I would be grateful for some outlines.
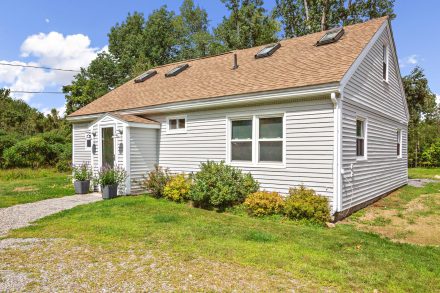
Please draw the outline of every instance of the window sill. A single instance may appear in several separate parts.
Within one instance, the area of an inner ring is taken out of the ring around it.
[[[167,130],[166,134],[186,134],[187,132],[186,128],[185,130]]]
[[[360,161],[360,162],[369,160],[366,158],[368,157],[356,157],[356,161]]]
[[[229,165],[236,167],[251,168],[267,168],[280,169],[284,169],[286,168],[286,164],[284,163],[275,163],[277,162],[271,163],[264,163],[240,162],[229,162]]]

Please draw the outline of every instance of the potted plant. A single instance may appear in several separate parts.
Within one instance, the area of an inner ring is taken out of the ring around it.
[[[95,179],[95,183],[100,186],[101,186],[101,190],[103,199],[110,199],[116,197],[118,189],[118,185],[122,183],[126,180],[127,176],[126,171],[122,168],[118,167],[114,168],[105,166],[100,169],[96,178]]]
[[[91,169],[89,165],[85,163],[84,163],[80,165],[74,165],[72,169],[73,169],[74,186],[76,195],[77,194],[86,194],[89,192],[90,188],[90,181],[92,177],[92,173]]]

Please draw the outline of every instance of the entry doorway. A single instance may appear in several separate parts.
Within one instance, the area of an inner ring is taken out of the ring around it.
[[[104,127],[106,128],[102,128],[102,134],[101,132],[102,142],[102,166],[110,167],[113,168],[114,166],[115,155],[114,152],[114,127]]]

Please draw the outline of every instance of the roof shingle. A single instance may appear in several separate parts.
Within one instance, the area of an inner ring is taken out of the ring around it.
[[[302,87],[339,82],[382,24],[387,20],[387,16],[373,20],[345,27],[345,33],[338,42],[321,46],[315,46],[316,42],[321,38],[324,32],[316,33],[300,37],[280,41],[281,47],[272,56],[255,60],[254,56],[263,46],[231,52],[216,56],[180,62],[157,67],[157,75],[141,83],[136,83],[131,80],[70,115],[75,116],[87,115],[170,103],[236,95]],[[188,63],[190,67],[178,75],[170,78],[165,78],[165,73],[178,65]],[[238,58],[238,69],[232,70],[234,52]]]

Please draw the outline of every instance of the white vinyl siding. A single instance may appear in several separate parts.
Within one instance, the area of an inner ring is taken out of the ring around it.
[[[286,194],[289,188],[303,184],[332,199],[333,185],[333,143],[334,139],[333,118],[333,106],[328,96],[304,101],[300,101],[267,105],[200,111],[187,113],[187,132],[179,135],[166,135],[166,116],[153,116],[149,118],[162,122],[162,129],[160,139],[159,165],[167,167],[173,172],[184,172],[188,173],[198,171],[200,163],[209,160],[221,161],[227,158],[227,125],[229,117],[250,117],[264,113],[284,113],[286,139],[285,154],[286,160],[285,165],[277,166],[254,165],[240,166],[243,171],[250,172],[260,183],[262,189],[277,191]]]
[[[342,109],[342,164],[343,171],[342,180],[342,202],[341,211],[385,194],[407,183],[407,126],[406,110],[398,79],[398,74],[393,51],[388,45],[387,56],[387,68],[388,82],[383,81],[383,44],[392,44],[388,30],[385,30],[361,64],[344,89]],[[356,154],[356,121],[360,116],[367,121],[365,131],[367,142],[365,146],[365,160],[358,160]],[[396,129],[400,129],[402,133],[402,158],[396,157]]]
[[[157,146],[158,130],[142,128],[130,127],[130,173],[131,194],[144,192],[141,187],[141,181],[148,172],[154,169],[154,165],[158,163],[157,158]]]
[[[86,148],[85,142],[89,129],[89,123],[82,123],[80,124],[73,124],[72,141],[73,139],[73,165],[77,165],[85,163],[91,164],[91,150]]]

